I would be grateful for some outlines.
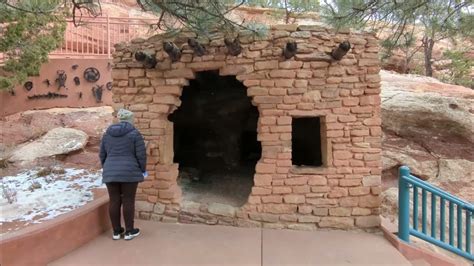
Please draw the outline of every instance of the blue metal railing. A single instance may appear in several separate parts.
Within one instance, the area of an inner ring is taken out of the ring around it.
[[[474,214],[474,205],[458,198],[411,175],[408,167],[404,166],[399,168],[399,224],[398,237],[405,242],[409,242],[409,236],[412,235],[473,261],[474,257],[471,250],[471,219]],[[427,224],[428,216],[427,209],[428,193],[430,193],[431,201],[431,227],[428,234],[428,228]],[[419,193],[421,189],[421,231],[419,227]],[[410,218],[410,199],[411,193],[413,200],[412,214]],[[446,204],[449,210],[448,215],[449,223],[446,228]],[[446,239],[446,230],[448,230],[448,242]],[[439,211],[439,222],[436,218]],[[439,204],[436,203],[438,198],[440,199]],[[410,220],[412,220],[412,226],[410,226]],[[439,227],[439,237],[437,234]],[[465,217],[463,218],[463,212]]]

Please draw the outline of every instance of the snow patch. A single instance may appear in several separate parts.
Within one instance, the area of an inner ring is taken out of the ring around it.
[[[90,171],[83,169],[66,168],[64,174],[52,173],[41,177],[37,176],[39,170],[29,170],[13,176],[6,176],[1,179],[1,185],[2,191],[16,191],[16,200],[12,203],[8,203],[7,197],[2,192],[0,196],[0,224],[7,222],[14,222],[18,221],[30,223],[39,223],[53,218],[77,208],[85,204],[93,199],[92,188],[106,187],[102,183],[102,171]]]

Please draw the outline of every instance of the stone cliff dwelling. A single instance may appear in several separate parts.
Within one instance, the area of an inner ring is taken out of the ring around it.
[[[372,228],[378,226],[381,184],[381,147],[380,84],[377,40],[372,34],[334,30],[320,26],[277,25],[272,27],[266,36],[257,37],[242,30],[236,38],[216,31],[207,38],[186,31],[174,36],[159,35],[146,39],[135,39],[131,43],[117,45],[114,56],[113,83],[113,100],[115,109],[124,107],[135,112],[137,128],[142,132],[147,143],[149,177],[139,186],[136,211],[140,218],[173,222],[220,224],[313,230],[319,228]]]

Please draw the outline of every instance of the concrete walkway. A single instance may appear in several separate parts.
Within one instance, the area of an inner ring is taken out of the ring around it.
[[[260,265],[265,266],[286,265],[290,266],[305,265],[412,265],[380,235],[367,233],[336,231],[309,232],[284,230],[271,230],[255,228],[242,228],[217,226],[169,224],[137,220],[137,226],[142,230],[142,235],[131,241],[112,241],[111,232],[107,232],[79,249],[49,265],[174,265],[213,265],[218,266],[235,265]]]

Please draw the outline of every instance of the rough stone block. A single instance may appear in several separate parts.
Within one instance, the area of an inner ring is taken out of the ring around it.
[[[328,208],[319,208],[315,207],[314,209],[313,207],[313,215],[320,216],[328,216],[329,210]]]
[[[342,187],[351,187],[360,186],[361,182],[361,180],[359,179],[342,179],[339,181],[339,185]],[[349,189],[349,193],[350,195],[350,191]]]
[[[260,85],[260,80],[244,80],[243,84],[247,87],[257,86]]]
[[[292,193],[292,191],[291,187],[285,186],[274,186],[272,189],[272,193],[275,194],[287,194]]]
[[[339,207],[337,208],[333,208],[329,209],[329,215],[332,216],[351,216],[352,210],[351,208],[343,207]]]
[[[323,207],[329,207],[337,205],[338,203],[337,199],[331,198],[332,199],[326,198],[306,198],[306,203],[309,204],[316,206]]]
[[[153,213],[158,214],[163,214],[165,210],[165,207],[167,207],[163,204],[158,202],[156,203],[155,204],[155,205],[153,209]]]
[[[213,214],[228,217],[234,217],[235,215],[235,208],[229,205],[217,203],[211,203],[208,208],[208,211]]]
[[[151,214],[149,213],[144,212],[140,212],[138,218],[139,216],[139,219],[145,220],[149,220],[151,218]]]
[[[285,180],[285,184],[288,185],[303,185],[308,183],[308,176],[303,176],[299,177],[289,178]]]
[[[269,89],[262,87],[249,87],[247,90],[247,95],[250,96],[262,96],[269,95]]]
[[[363,123],[364,125],[371,126],[380,126],[382,122],[380,117],[375,117],[373,118],[369,118],[364,120]]]
[[[256,166],[256,172],[260,174],[268,174],[275,173],[276,169],[276,168],[275,164],[271,164],[259,163]]]
[[[359,59],[359,64],[357,65],[362,66],[378,66],[380,63],[378,59]]]
[[[359,207],[366,207],[370,208],[379,207],[381,204],[381,198],[378,196],[371,195],[368,195],[360,197],[359,202]]]
[[[297,207],[296,205],[284,204],[266,204],[264,205],[263,206],[263,211],[267,213],[278,214],[283,214],[296,213],[297,209]]]
[[[366,208],[362,208],[356,207],[357,208],[353,208],[352,213],[353,216],[366,216],[371,214],[371,209]]]
[[[255,186],[267,186],[271,185],[272,181],[272,175],[262,174],[255,174],[254,178],[254,182]]]
[[[352,113],[359,114],[372,113],[374,112],[374,108],[370,106],[360,106],[358,107],[352,107],[351,110]]]
[[[173,86],[157,86],[155,87],[156,91],[156,93],[161,94],[170,94],[180,96],[182,93],[182,89],[184,89],[180,86],[175,85]]]
[[[268,195],[272,193],[272,190],[270,188],[254,187],[252,189],[252,194],[255,195]]]
[[[283,97],[281,96],[255,96],[253,99],[254,102],[258,104],[275,104],[282,103],[283,101]]]
[[[168,104],[178,106],[182,105],[180,100],[177,96],[171,95],[155,95],[153,98],[153,102],[159,104]]]
[[[150,85],[150,80],[146,78],[136,78],[134,82],[136,87],[149,87]]]
[[[345,217],[322,217],[320,222],[318,223],[319,227],[326,228],[349,229],[354,227],[354,220],[353,218]]]
[[[145,70],[143,69],[130,69],[129,73],[129,77],[144,77],[145,75]]]
[[[380,217],[378,215],[376,216],[371,216],[357,217],[355,221],[356,225],[357,226],[363,228],[379,227],[381,223]]]
[[[304,231],[312,231],[316,230],[316,225],[314,224],[290,224],[286,227],[288,227],[288,229]]]
[[[275,81],[275,86],[278,87],[293,87],[294,79],[277,79],[273,80]]]
[[[333,66],[329,67],[328,72],[329,75],[334,76],[341,76],[345,73],[345,69],[343,67],[335,65],[336,66]]]
[[[323,186],[327,185],[327,179],[323,176],[310,176],[308,180],[308,185],[313,186]]]
[[[306,206],[308,205],[303,206],[299,205],[301,206],[298,206],[298,213],[304,214],[308,214],[312,213],[313,209],[313,207],[311,206]]]
[[[111,75],[112,75],[112,79],[117,80],[128,80],[129,78],[129,70],[127,69],[113,69]]]
[[[311,191],[310,186],[306,185],[302,185],[300,186],[292,186],[292,192],[298,194],[305,194],[310,192]]]
[[[162,220],[163,216],[158,214],[152,213],[150,219],[151,220],[156,222],[160,222]]]
[[[269,74],[271,78],[295,78],[296,76],[296,72],[293,70],[271,70]]]
[[[149,105],[148,106],[148,111],[154,113],[168,113],[170,108],[169,105],[153,104]]]
[[[255,63],[255,70],[261,70],[274,69],[278,68],[278,64],[279,64],[277,60],[271,60],[267,61],[260,61]]]
[[[337,187],[333,187],[329,193],[328,194],[328,198],[332,199],[333,198],[339,198],[348,196],[348,192],[347,188]]]
[[[134,102],[137,103],[149,103],[153,102],[153,96],[151,95],[136,95],[134,99]]]
[[[285,195],[284,197],[284,201],[285,203],[294,204],[305,203],[305,196],[303,195]]]
[[[338,84],[342,82],[342,78],[338,77],[330,77],[326,79],[326,83],[329,84]]]
[[[379,187],[371,187],[371,193],[374,195],[379,195],[382,191],[382,190],[381,186],[377,186]]]
[[[266,116],[268,117],[260,117],[259,121],[261,125],[276,125],[276,117],[270,116],[271,117]]]
[[[320,61],[327,62],[329,66],[329,64],[332,60],[332,59],[328,54],[321,52],[312,52],[314,53],[306,54],[296,54],[294,59],[305,62],[316,61]]]
[[[302,216],[299,216],[298,218],[298,222],[303,223],[316,223],[320,222],[321,218],[321,217],[310,215],[306,215]]]
[[[355,98],[356,97],[352,98],[347,98],[343,99],[343,106],[357,106],[359,103],[359,98]]]
[[[380,186],[381,184],[381,176],[377,175],[373,175],[375,176],[367,176],[363,177],[362,181],[363,185],[367,187],[370,186]]]
[[[275,214],[272,214],[265,213],[261,214],[261,217],[262,221],[267,222],[272,222],[270,223],[278,222],[279,218],[279,216]]]
[[[283,203],[283,197],[278,195],[270,195],[268,196],[262,196],[261,199],[263,203]]]
[[[188,63],[185,65],[195,71],[200,71],[213,70],[218,69],[224,66],[225,64],[224,62],[216,61],[209,61],[205,62],[198,62]]]
[[[148,105],[146,104],[134,104],[129,106],[129,110],[134,112],[141,111],[147,111],[148,109]]]
[[[281,221],[290,222],[297,222],[298,218],[299,217],[295,214],[283,214],[285,215],[280,215],[280,219]]]
[[[136,201],[135,204],[135,210],[139,212],[149,212],[153,211],[154,205],[155,204],[145,201]]]
[[[340,151],[334,151],[333,154],[333,158],[336,160],[344,160],[351,159],[353,155],[350,151],[342,150]]]
[[[286,95],[287,93],[287,89],[283,88],[270,88],[269,91],[269,95],[282,96]]]
[[[279,67],[283,69],[297,69],[302,67],[303,66],[303,62],[299,61],[293,61],[287,60],[289,61],[284,61],[279,63]]]
[[[304,79],[310,79],[313,75],[313,71],[309,70],[305,70],[301,69],[303,70],[298,70],[296,71],[297,77],[297,78]]]
[[[379,75],[377,74],[375,75],[366,75],[365,80],[366,82],[377,83],[381,82],[381,79]]]

